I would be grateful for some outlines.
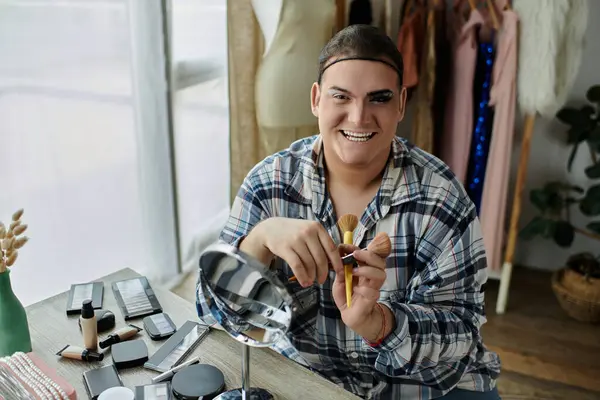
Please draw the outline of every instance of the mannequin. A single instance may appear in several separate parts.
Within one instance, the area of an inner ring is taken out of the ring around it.
[[[258,127],[267,154],[272,154],[287,147],[294,141],[318,133],[318,125],[310,106],[310,91],[318,72],[318,57],[322,48],[334,34],[336,11],[335,0],[252,0],[252,5],[265,42],[265,53],[257,71],[255,85],[255,97]]]

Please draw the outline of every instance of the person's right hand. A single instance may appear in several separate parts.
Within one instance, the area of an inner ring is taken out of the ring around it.
[[[289,265],[300,284],[304,287],[310,286],[316,279],[319,284],[323,284],[327,278],[329,269],[329,262],[335,267],[342,268],[342,263],[338,248],[326,230],[319,222],[279,217],[274,217],[263,221],[260,225],[261,242],[272,254],[281,258]]]

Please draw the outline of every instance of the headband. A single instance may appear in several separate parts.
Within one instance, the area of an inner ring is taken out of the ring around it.
[[[400,79],[401,83],[403,78],[403,73],[398,67],[391,63],[382,59],[369,57],[345,57],[336,60],[332,62],[323,68],[323,70],[319,73],[318,82],[320,82],[323,74],[329,67],[339,62],[349,60],[363,60],[380,62],[385,64],[394,69],[397,73]]]

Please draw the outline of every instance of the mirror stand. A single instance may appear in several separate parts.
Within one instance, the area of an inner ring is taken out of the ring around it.
[[[243,345],[242,362],[242,387],[224,392],[215,398],[219,400],[274,400],[275,398],[268,390],[250,386],[250,347],[269,347],[285,336],[289,328],[296,306],[286,288],[278,277],[257,260],[233,246],[222,243],[217,243],[207,247],[200,258],[200,282],[206,305],[214,318],[228,334]]]
[[[265,389],[254,387],[250,387],[250,346],[244,344],[243,347],[242,370],[242,384],[241,388],[232,389],[221,394],[214,399],[216,400],[273,400],[274,396]]]

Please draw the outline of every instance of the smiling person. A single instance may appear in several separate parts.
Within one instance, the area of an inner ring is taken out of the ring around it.
[[[499,399],[495,383],[500,371],[500,359],[483,345],[480,329],[485,320],[483,284],[487,281],[486,255],[474,205],[448,167],[438,159],[396,136],[397,125],[404,117],[406,92],[402,84],[403,59],[391,39],[372,26],[352,25],[337,33],[323,49],[319,59],[319,75],[311,90],[312,111],[318,119],[320,134],[294,142],[285,150],[269,156],[250,171],[239,190],[220,240],[235,246],[274,268],[300,306],[286,337],[273,348],[360,397],[372,399]],[[352,307],[346,305],[344,273],[340,255],[353,252],[359,266],[354,270]],[[353,245],[335,245],[343,241],[336,225],[338,217],[349,212],[359,217]],[[385,260],[365,248],[378,232],[387,232],[392,242],[392,253]],[[198,310],[200,317],[211,318],[198,286]],[[298,281],[287,281],[294,274]]]

